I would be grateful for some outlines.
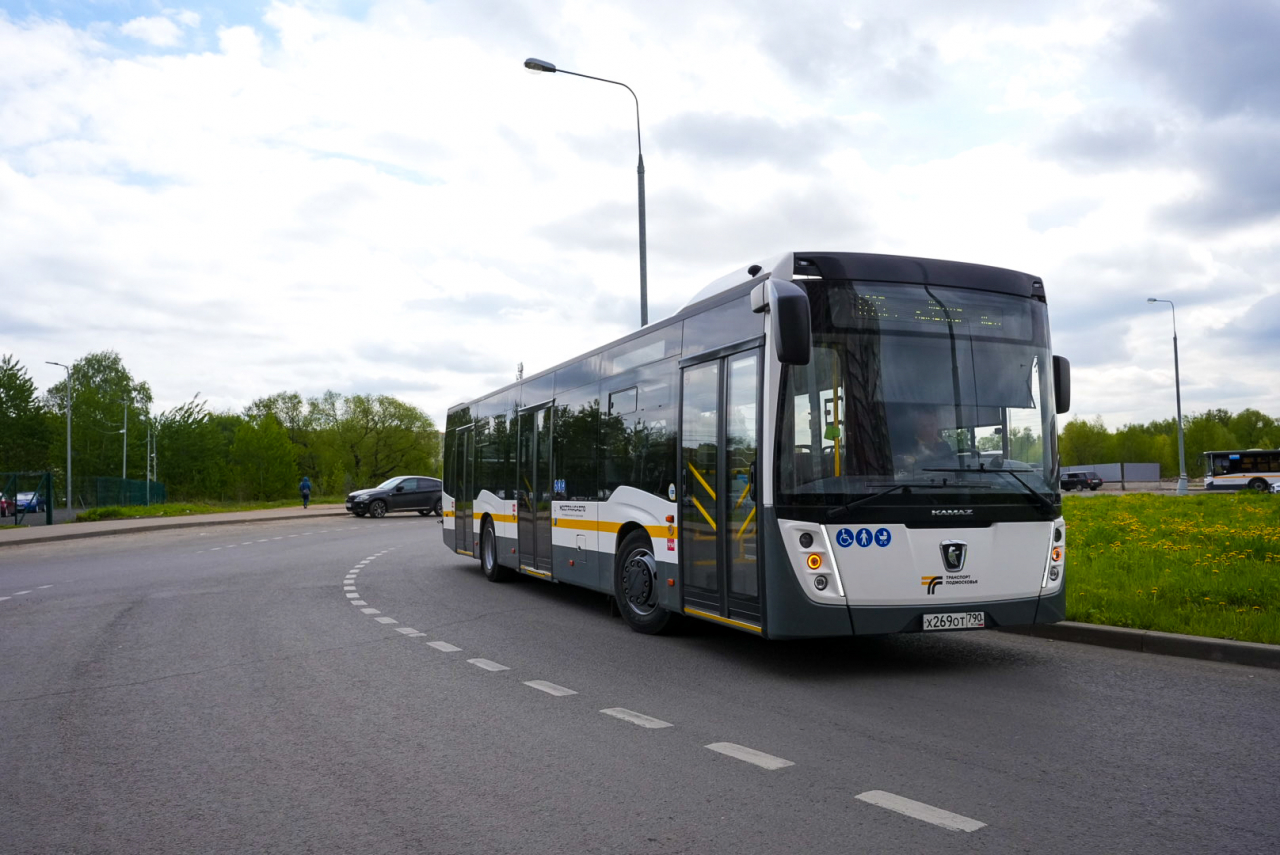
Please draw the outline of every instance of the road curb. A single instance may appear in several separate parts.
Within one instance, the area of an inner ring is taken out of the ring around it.
[[[1266,668],[1280,669],[1280,645],[1258,643],[1065,621],[1059,623],[1007,628],[1002,631],[1044,638],[1168,656],[1175,656]]]
[[[164,517],[155,518],[155,524],[138,524],[141,520],[112,520],[105,523],[135,523],[126,527],[108,528],[88,528],[98,523],[65,523],[51,527],[40,527],[41,534],[33,536],[8,536],[0,534],[0,548],[24,545],[68,541],[88,538],[182,529],[196,527],[288,521],[303,518],[295,515],[282,515],[227,519],[225,515],[196,515],[192,518]],[[344,509],[321,511],[309,515],[305,518],[348,516],[348,512]],[[44,528],[57,529],[45,533]]]

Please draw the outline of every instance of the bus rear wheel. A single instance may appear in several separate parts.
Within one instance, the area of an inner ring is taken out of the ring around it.
[[[644,531],[634,531],[624,539],[615,566],[615,594],[623,620],[636,632],[656,635],[668,631],[672,624],[672,613],[658,604],[659,586],[660,580],[650,538]]]
[[[498,583],[510,581],[514,575],[510,569],[499,564],[496,559],[496,540],[492,520],[486,519],[482,525],[479,549],[481,567],[484,574],[489,581]]]
[[[1269,482],[1261,478],[1256,478],[1247,483],[1248,488],[1258,492],[1267,492],[1270,488]]]

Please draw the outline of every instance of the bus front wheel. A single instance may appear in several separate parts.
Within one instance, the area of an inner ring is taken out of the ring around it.
[[[486,519],[482,527],[480,541],[480,558],[482,570],[489,581],[496,582],[507,582],[514,576],[510,569],[499,564],[496,559],[497,549],[495,535],[492,520]]]
[[[615,594],[623,620],[635,631],[646,634],[659,634],[668,630],[672,622],[672,614],[658,604],[659,586],[660,580],[650,538],[644,531],[634,531],[624,539],[615,567]]]

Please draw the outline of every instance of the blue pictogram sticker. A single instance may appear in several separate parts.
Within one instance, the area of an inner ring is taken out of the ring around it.
[[[864,548],[869,547],[872,541],[873,537],[871,530],[867,528],[860,528],[856,535],[856,541],[860,547]]]
[[[854,534],[852,530],[848,528],[843,528],[838,531],[836,539],[839,546],[846,548],[851,547],[854,542]]]
[[[880,528],[875,533],[875,542],[880,547],[887,547],[891,541],[891,532],[886,528]]]

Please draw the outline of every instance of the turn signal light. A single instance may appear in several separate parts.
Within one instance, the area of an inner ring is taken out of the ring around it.
[[[817,570],[821,568],[823,562],[822,555],[815,553],[811,553],[807,559],[807,566],[812,570]]]
[[[1053,562],[1061,562],[1063,555],[1063,550],[1061,546],[1056,546],[1052,549],[1051,556]]]

